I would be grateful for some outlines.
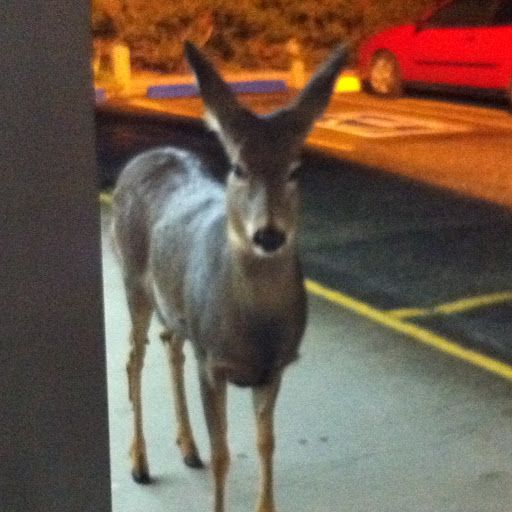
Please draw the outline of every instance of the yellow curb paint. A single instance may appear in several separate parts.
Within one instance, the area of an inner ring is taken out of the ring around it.
[[[104,192],[101,192],[99,196],[99,198],[100,204],[104,205],[109,206],[112,204],[112,194]]]
[[[443,304],[430,308],[406,308],[387,311],[387,313],[395,318],[405,318],[424,317],[434,315],[447,315],[459,313],[479,308],[503,303],[512,301],[512,291],[506,291],[466,298]]]
[[[512,366],[461,346],[455,342],[416,325],[404,321],[369,305],[335,290],[326,287],[314,281],[306,279],[305,284],[308,292],[360,315],[400,333],[408,336],[422,343],[454,357],[506,379],[512,381]]]
[[[335,88],[335,93],[359,92],[361,89],[361,84],[359,79],[355,76],[348,75],[344,75],[339,78],[336,83]]]

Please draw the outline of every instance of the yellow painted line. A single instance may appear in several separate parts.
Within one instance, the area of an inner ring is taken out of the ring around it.
[[[427,316],[431,314],[431,309],[427,308],[399,308],[401,309],[388,310],[386,313],[393,317],[401,319],[408,318],[414,318]]]
[[[326,287],[310,279],[306,279],[306,289],[310,293],[354,312],[377,323],[416,340],[437,350],[506,379],[512,381],[512,366],[461,346],[449,339],[418,326],[395,317],[384,311],[380,310],[340,292]]]
[[[356,76],[350,75],[342,75],[337,81],[334,89],[336,93],[357,92],[361,92],[361,85],[360,80]]]
[[[408,308],[391,310],[386,312],[391,316],[402,319],[406,318],[423,317],[435,315],[447,315],[459,313],[482,307],[490,306],[512,301],[512,291],[506,290],[507,291],[466,298],[443,304],[430,308]]]
[[[112,194],[110,193],[104,192],[100,192],[99,198],[100,204],[104,205],[109,206],[112,204]]]
[[[506,291],[473,297],[458,300],[451,303],[444,304],[433,308],[436,313],[451,314],[477,308],[502,303],[512,301],[512,291],[508,290]]]

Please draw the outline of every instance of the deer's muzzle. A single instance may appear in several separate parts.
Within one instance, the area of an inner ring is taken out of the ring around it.
[[[253,239],[254,244],[268,253],[271,253],[276,251],[284,245],[286,241],[286,234],[282,231],[273,227],[265,227],[267,228],[260,229],[255,232]]]

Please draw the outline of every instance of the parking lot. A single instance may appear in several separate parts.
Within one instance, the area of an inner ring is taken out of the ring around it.
[[[510,334],[512,327],[511,313],[512,253],[512,217],[507,209],[455,196],[449,193],[363,168],[320,159],[313,172],[305,173],[304,257],[308,276],[397,319],[404,320],[463,344],[509,361],[512,357]]]

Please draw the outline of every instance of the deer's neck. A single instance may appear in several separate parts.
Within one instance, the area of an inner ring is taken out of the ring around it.
[[[232,252],[230,275],[231,273],[231,284],[234,297],[241,306],[245,305],[270,314],[285,309],[296,300],[296,295],[301,291],[302,281],[300,268],[296,252],[290,249],[286,254],[269,257],[262,257],[240,253],[236,251]]]

